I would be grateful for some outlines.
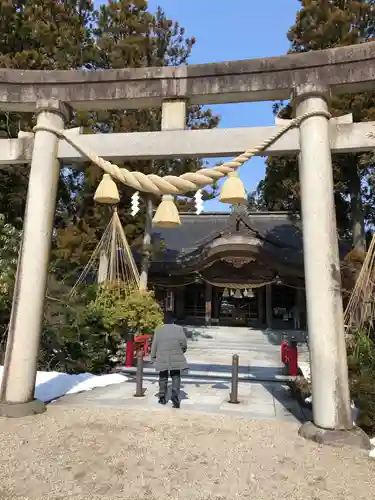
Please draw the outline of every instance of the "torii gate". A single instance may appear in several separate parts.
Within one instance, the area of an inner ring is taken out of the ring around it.
[[[334,206],[331,152],[352,152],[369,151],[375,149],[375,122],[353,124],[351,119],[329,119],[327,101],[330,95],[373,90],[375,86],[375,42],[359,45],[265,59],[238,61],[178,67],[94,71],[36,71],[0,70],[0,108],[7,111],[36,112],[38,128],[34,136],[22,133],[18,139],[0,140],[0,165],[31,163],[23,237],[13,304],[3,381],[0,416],[22,416],[44,411],[44,405],[34,399],[35,378],[40,337],[60,161],[71,164],[86,161],[85,156],[55,132],[68,121],[71,108],[88,110],[162,107],[162,132],[82,135],[75,128],[69,132],[74,140],[97,155],[113,162],[132,159],[165,159],[177,156],[218,157],[237,155],[280,131],[280,123],[273,127],[185,131],[186,104],[210,104],[287,99],[291,97],[296,117],[311,113],[296,129],[291,129],[260,154],[273,156],[299,153],[307,308],[311,356],[313,395],[313,424],[302,426],[301,434],[316,440],[362,439],[353,428],[349,394],[340,279],[340,267]]]

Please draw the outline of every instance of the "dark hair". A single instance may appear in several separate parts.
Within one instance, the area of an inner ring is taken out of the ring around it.
[[[174,321],[174,317],[171,311],[165,311],[164,316],[164,324],[173,324],[175,320]]]

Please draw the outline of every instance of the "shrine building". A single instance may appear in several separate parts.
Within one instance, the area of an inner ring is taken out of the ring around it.
[[[249,211],[245,205],[237,205],[230,213],[216,212],[205,212],[198,215],[191,213],[181,214],[181,226],[173,229],[153,228],[151,238],[153,253],[149,273],[149,284],[165,309],[173,312],[177,322],[183,324],[241,326],[248,326],[260,328],[306,328],[306,316],[302,235],[300,219],[286,212],[267,212]]]

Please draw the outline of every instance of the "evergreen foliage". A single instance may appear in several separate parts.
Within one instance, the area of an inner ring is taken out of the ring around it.
[[[146,0],[113,0],[96,9],[93,0],[0,0],[0,68],[49,70],[84,69],[88,71],[134,67],[178,65],[186,64],[196,40],[186,36],[184,28],[169,18],[161,8],[151,13]],[[109,360],[120,341],[120,334],[111,322],[119,321],[117,310],[112,308],[109,316],[96,302],[89,302],[90,290],[85,291],[84,304],[72,307],[64,303],[64,295],[80,274],[100,239],[111,215],[107,207],[94,204],[93,195],[103,172],[97,167],[88,163],[80,167],[62,166],[59,184],[52,251],[51,272],[55,281],[54,298],[51,291],[46,308],[45,328],[42,340],[41,367],[82,371],[90,369],[97,371],[110,366]],[[6,238],[6,244],[0,251],[0,259],[6,259],[8,267],[1,269],[1,287],[8,287],[0,299],[0,334],[3,340],[10,313],[11,296],[18,250],[13,239],[22,230],[29,169],[29,165],[13,165],[0,169],[0,213],[4,216],[0,221],[0,238]],[[90,111],[75,113],[72,122],[66,126],[82,126],[85,133],[98,133],[149,131],[160,130],[161,109],[135,110]],[[160,314],[153,296],[139,296],[133,293],[131,309],[124,309],[122,319],[124,329],[131,333],[138,328],[150,329]],[[118,166],[147,173],[179,174],[201,168],[202,162],[194,158],[178,159],[167,161],[152,161],[128,162]],[[144,216],[142,212],[135,218],[130,217],[130,197],[134,191],[120,185],[121,200],[118,210],[129,241],[140,241],[144,226]],[[15,138],[20,130],[30,131],[35,124],[32,114],[0,111],[0,138]],[[205,129],[217,126],[218,118],[209,109],[190,105],[186,122],[187,129]],[[189,198],[182,198],[178,203],[191,209],[192,204]],[[214,196],[214,190],[205,191],[205,198]],[[8,248],[15,249],[15,253],[8,252]]]
[[[20,232],[10,224],[5,222],[5,217],[0,213],[0,345],[1,347],[3,337],[4,337],[9,320],[12,298],[15,272],[16,273],[18,257],[18,251],[20,243]]]
[[[353,0],[349,1],[335,0],[300,0],[301,7],[296,16],[296,22],[290,29],[287,35],[291,45],[290,53],[298,53],[366,42],[375,35],[375,9],[373,0]],[[340,154],[333,156],[334,185],[338,228],[342,237],[350,237],[356,250],[363,251],[365,246],[365,223],[374,226],[374,198],[373,194],[374,176],[374,162],[369,154]],[[300,195],[297,158],[286,157],[284,158],[270,158],[267,163],[266,178],[258,185],[258,196],[263,206],[273,210],[281,209],[300,212]],[[375,116],[375,92],[345,95],[338,98],[333,98],[330,104],[330,111],[334,117],[351,112],[355,122],[373,120]],[[277,105],[274,110],[286,119],[290,117],[290,107]]]
[[[60,302],[59,307],[53,309],[52,314],[46,315],[39,359],[39,369],[62,371],[69,373],[91,372],[96,374],[109,372],[116,364],[124,353],[124,342],[136,334],[152,333],[156,327],[163,323],[163,314],[152,293],[107,286],[99,288],[95,287],[81,287],[79,293],[73,300]]]

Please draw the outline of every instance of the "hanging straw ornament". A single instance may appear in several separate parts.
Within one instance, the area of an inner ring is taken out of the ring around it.
[[[114,205],[119,203],[120,199],[119,192],[116,184],[110,175],[104,172],[102,179],[99,184],[94,195],[94,201],[98,203]]]
[[[172,195],[163,195],[162,200],[157,209],[152,222],[153,227],[166,228],[173,228],[177,227],[181,225],[179,214]]]
[[[246,200],[246,194],[244,186],[237,172],[233,172],[228,174],[228,176],[223,185],[221,190],[220,197],[220,201],[223,203],[235,204],[244,203]]]

